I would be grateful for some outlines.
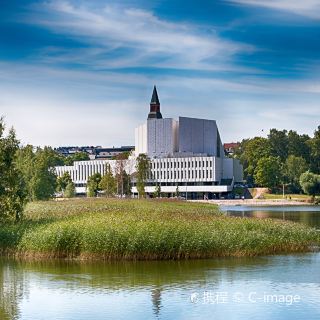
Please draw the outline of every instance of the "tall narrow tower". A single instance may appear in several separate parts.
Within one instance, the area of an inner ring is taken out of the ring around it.
[[[148,115],[148,119],[162,119],[162,115],[160,111],[160,104],[156,88],[154,85],[153,92],[150,104],[150,111]]]

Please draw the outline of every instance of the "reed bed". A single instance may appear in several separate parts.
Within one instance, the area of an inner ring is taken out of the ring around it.
[[[308,251],[312,247],[320,245],[320,235],[316,230],[297,223],[263,219],[227,217],[220,213],[219,208],[211,204],[193,203],[178,201],[100,199],[73,199],[68,201],[54,201],[33,203],[28,205],[24,219],[20,224],[0,225],[0,249],[2,253],[32,258],[42,258],[111,259],[135,259],[139,260],[164,259],[180,259],[237,256],[250,256]]]

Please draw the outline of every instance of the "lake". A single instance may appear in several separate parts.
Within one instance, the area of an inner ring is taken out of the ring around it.
[[[228,215],[242,217],[270,218],[278,219],[289,220],[302,223],[315,228],[320,229],[320,206],[259,206],[220,206],[220,209]]]
[[[245,258],[215,259],[182,261],[94,262],[59,261],[36,261],[30,262],[4,259],[0,259],[0,320],[34,320],[43,319],[47,320],[128,319],[282,319],[320,319],[320,253],[308,253],[306,254],[286,255]],[[228,214],[289,219],[319,227],[319,212],[312,207],[302,208],[249,208],[242,207],[225,210]]]

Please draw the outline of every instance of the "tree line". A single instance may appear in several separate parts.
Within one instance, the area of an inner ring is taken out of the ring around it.
[[[75,186],[68,171],[61,177],[57,177],[54,166],[72,165],[74,161],[88,160],[88,156],[85,152],[80,152],[68,157],[64,157],[50,147],[39,148],[31,145],[21,146],[12,127],[6,135],[3,118],[0,118],[0,220],[5,219],[9,219],[18,221],[22,218],[23,210],[26,203],[31,201],[48,200],[56,196],[58,193],[64,197],[69,198],[74,197],[76,193]],[[96,196],[100,193],[108,197],[117,195],[124,196],[130,195],[131,191],[131,177],[126,171],[126,167],[128,154],[121,154],[116,157],[116,162],[114,175],[109,164],[104,175],[98,173],[91,176],[87,182],[87,195],[90,197]]]
[[[270,188],[276,192],[282,185],[286,185],[289,192],[294,193],[299,193],[303,191],[309,194],[314,195],[320,192],[320,125],[315,131],[313,137],[305,134],[299,134],[295,131],[271,129],[267,137],[257,137],[242,140],[238,148],[235,150],[234,157],[240,160],[244,168],[244,177],[247,183]]]

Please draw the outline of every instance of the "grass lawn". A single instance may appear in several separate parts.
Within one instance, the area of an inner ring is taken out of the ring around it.
[[[118,259],[178,259],[232,256],[250,256],[279,253],[308,251],[311,245],[320,245],[320,236],[319,232],[300,224],[282,221],[227,217],[220,213],[218,207],[211,204],[193,203],[182,201],[150,200],[88,199],[73,199],[66,201],[54,201],[31,203],[26,208],[24,220],[19,223],[1,223],[0,228],[0,250],[5,254],[34,258]]]
[[[285,199],[289,200],[291,198],[292,200],[307,201],[311,199],[312,198],[308,195],[300,194],[285,194]],[[281,194],[270,194],[266,193],[263,195],[265,199],[269,200],[276,199],[283,199],[283,195]]]

